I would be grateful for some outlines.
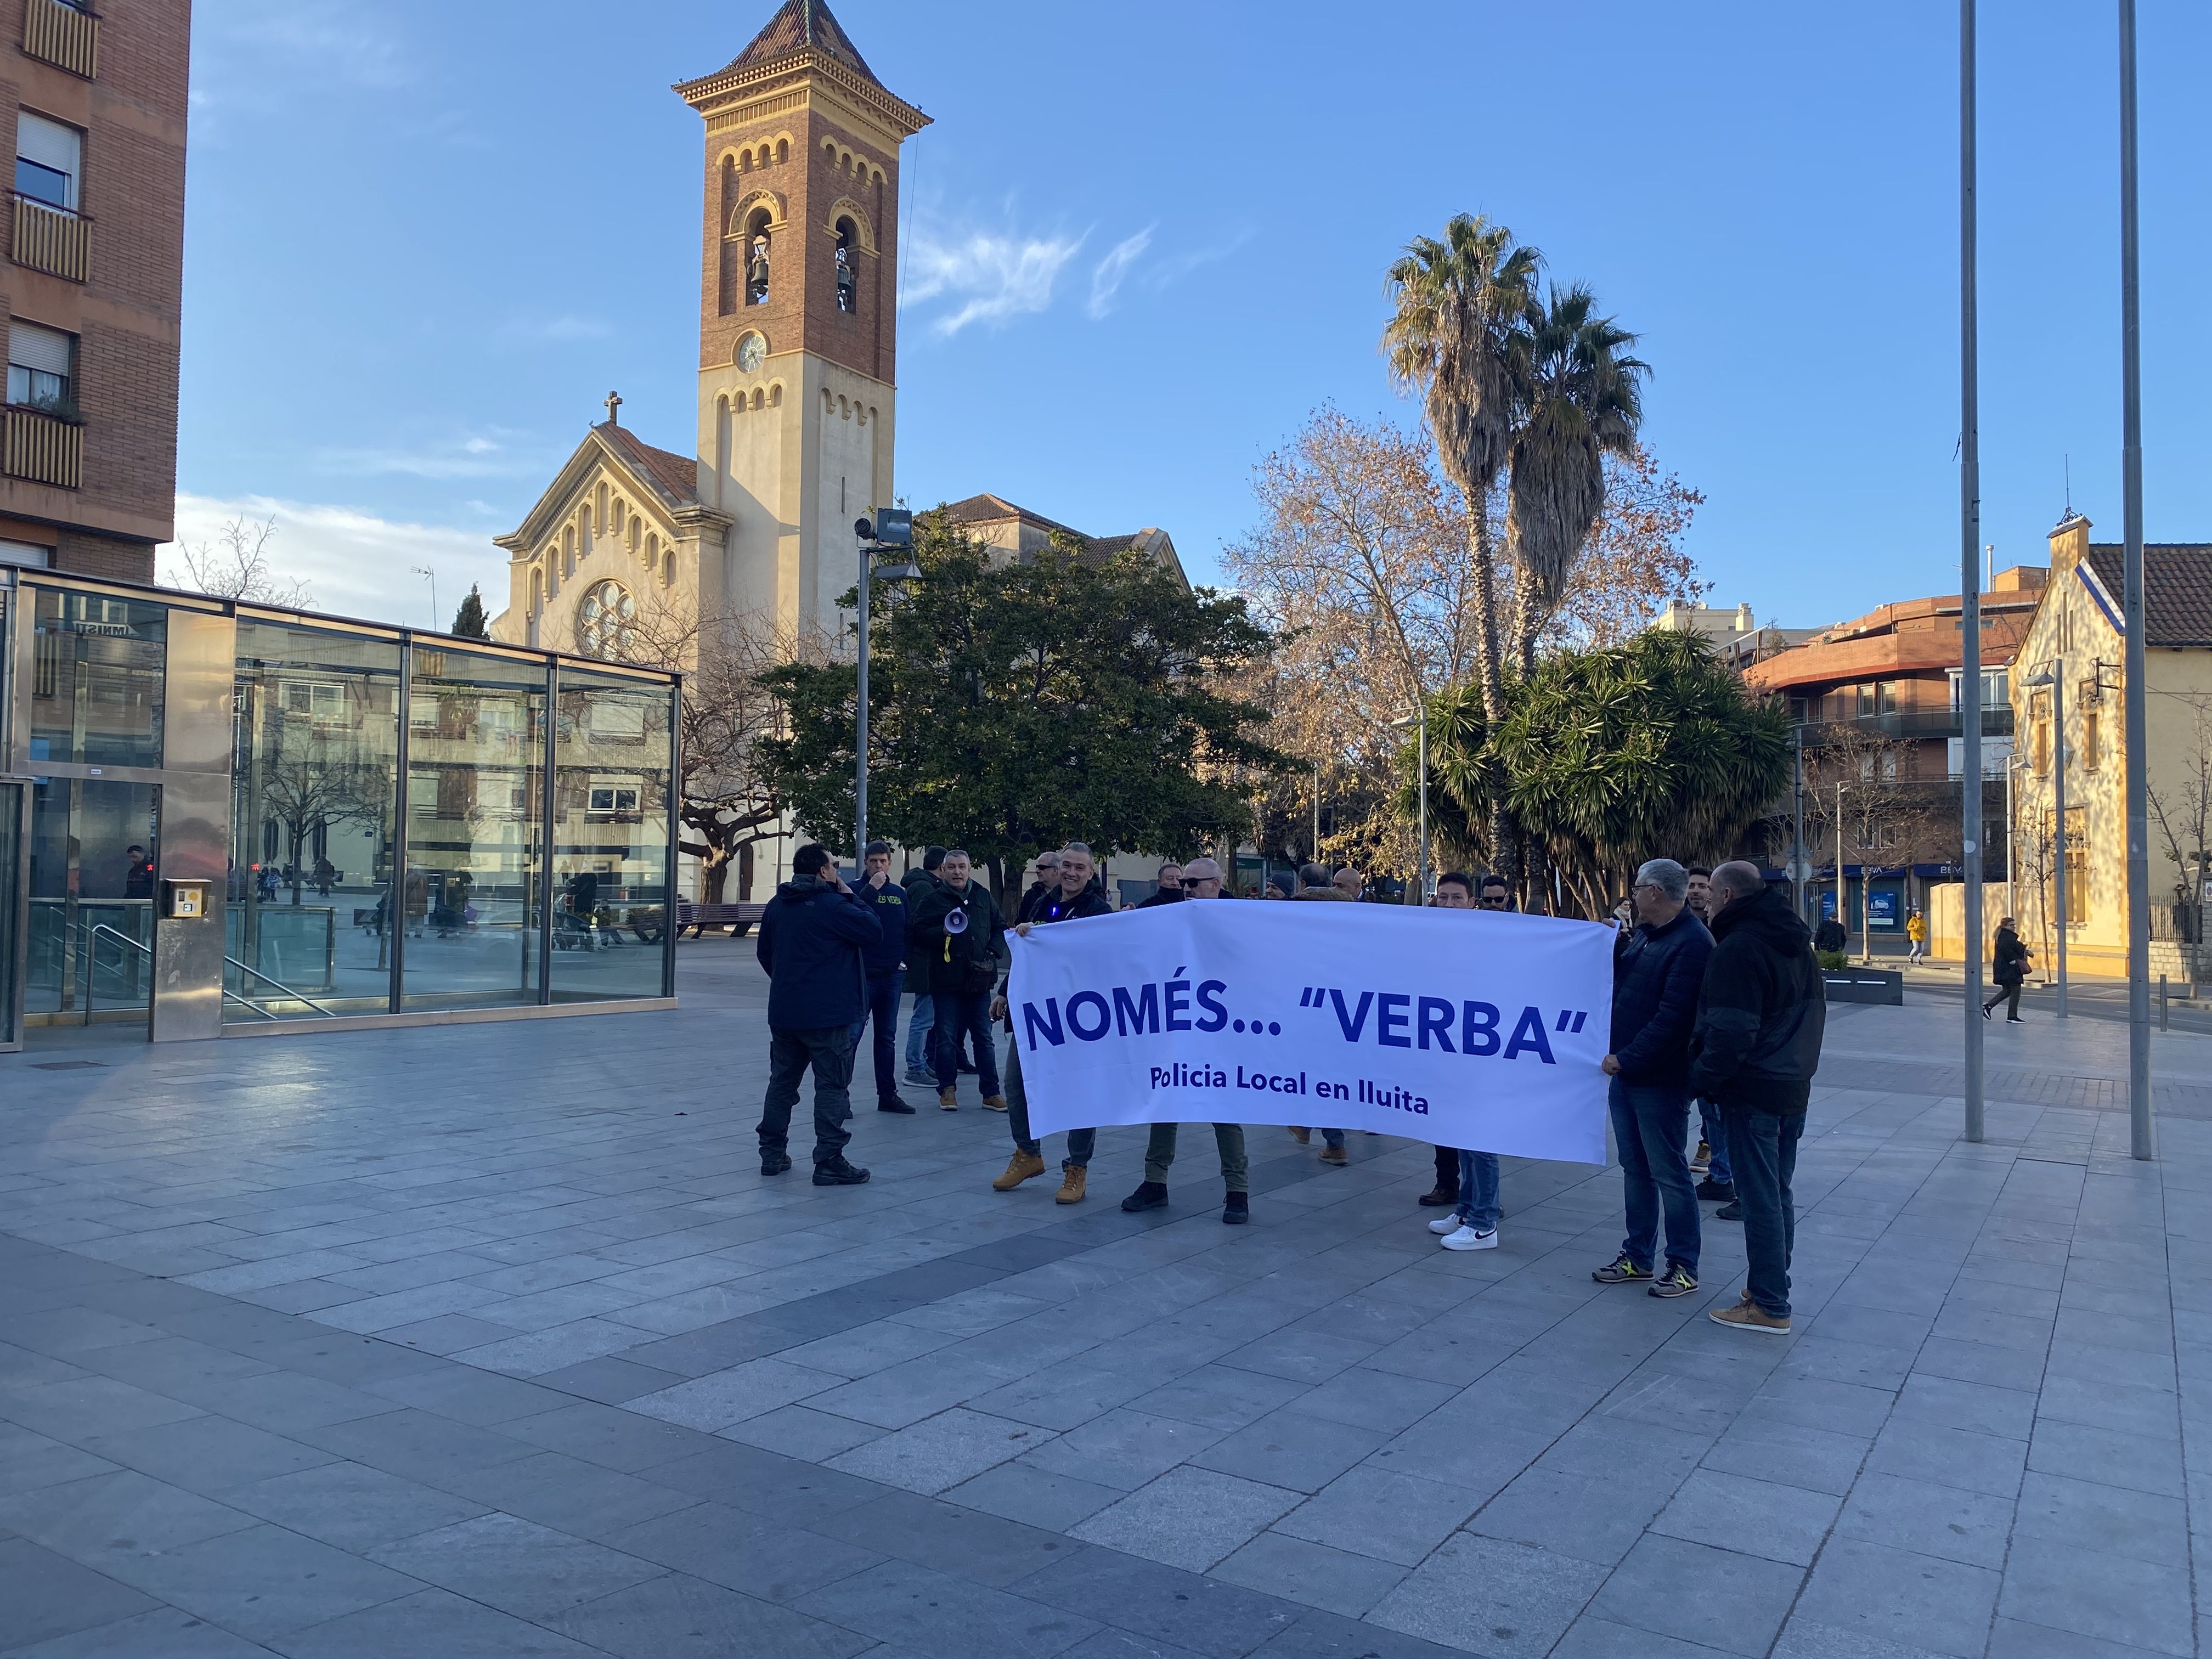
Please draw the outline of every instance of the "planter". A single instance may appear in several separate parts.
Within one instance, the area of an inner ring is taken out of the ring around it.
[[[1827,1001],[1890,1006],[1902,1006],[1904,978],[1901,971],[1856,967],[1823,972]]]

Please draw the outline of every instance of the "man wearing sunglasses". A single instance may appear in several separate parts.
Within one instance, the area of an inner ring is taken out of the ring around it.
[[[1249,1223],[1249,1164],[1243,1127],[1238,1123],[1213,1124],[1224,1188],[1224,1224],[1236,1225]],[[1123,1211],[1134,1212],[1164,1206],[1169,1200],[1165,1178],[1175,1158],[1180,1125],[1157,1122],[1150,1127],[1143,1182],[1121,1203]],[[1223,897],[1223,872],[1212,858],[1200,858],[1182,867],[1177,881],[1182,898],[1194,901]]]
[[[1509,887],[1504,878],[1493,874],[1482,877],[1475,908],[1493,911],[1505,911],[1510,908]]]
[[[1016,926],[1031,920],[1036,906],[1058,888],[1060,854],[1056,851],[1048,851],[1038,854],[1034,865],[1034,880],[1019,901],[1014,919]]]

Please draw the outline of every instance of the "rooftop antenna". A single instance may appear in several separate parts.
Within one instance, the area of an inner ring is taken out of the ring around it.
[[[2069,521],[2073,515],[2070,496],[2070,454],[2067,454],[2063,459],[2065,483],[2065,519]]]

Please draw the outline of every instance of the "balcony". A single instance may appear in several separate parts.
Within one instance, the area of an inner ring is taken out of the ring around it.
[[[1946,739],[1963,737],[1965,727],[1960,710],[1927,710],[1868,714],[1844,720],[1814,720],[1804,723],[1805,744],[1809,749],[1841,740],[1841,734],[1853,730],[1869,738],[1907,741]],[[2014,714],[2009,706],[1984,708],[1981,712],[1984,737],[2008,737],[2014,732]]]
[[[73,489],[81,488],[82,464],[82,426],[40,410],[10,404],[6,410],[4,471],[8,476]]]
[[[62,210],[20,192],[15,192],[10,253],[16,264],[81,283],[88,280],[90,221],[85,216]]]
[[[100,19],[90,11],[59,0],[25,0],[24,52],[88,80],[96,76]]]

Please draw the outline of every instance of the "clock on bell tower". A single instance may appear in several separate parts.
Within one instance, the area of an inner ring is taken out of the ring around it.
[[[698,450],[702,501],[730,519],[720,573],[702,569],[701,606],[767,621],[794,639],[836,629],[835,600],[857,577],[853,520],[892,499],[899,149],[929,118],[884,88],[822,0],[787,0],[755,40],[725,69],[675,88],[704,118],[705,145]]]

